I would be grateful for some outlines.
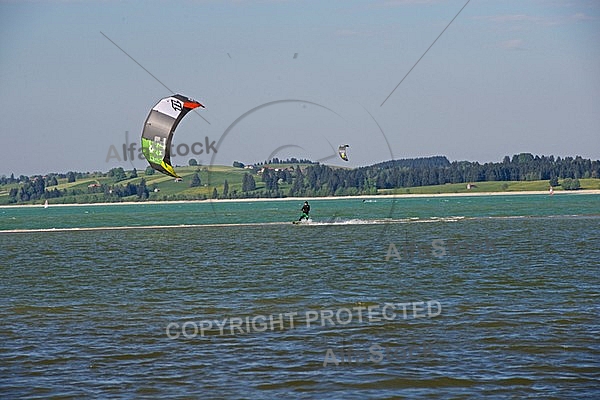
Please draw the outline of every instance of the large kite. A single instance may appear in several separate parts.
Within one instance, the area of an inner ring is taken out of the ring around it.
[[[184,116],[191,110],[199,107],[205,108],[202,104],[196,101],[179,94],[176,94],[171,96],[161,99],[151,110],[145,122],[141,139],[142,152],[152,168],[165,174],[178,178],[179,177],[171,164],[170,155],[171,141],[176,128]]]

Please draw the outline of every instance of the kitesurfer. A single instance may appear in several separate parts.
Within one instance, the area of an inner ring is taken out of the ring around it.
[[[304,204],[301,209],[302,213],[302,214],[299,219],[300,222],[303,219],[309,219],[310,206],[308,202],[306,201],[305,200]]]

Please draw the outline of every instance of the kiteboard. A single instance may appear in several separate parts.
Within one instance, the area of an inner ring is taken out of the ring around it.
[[[308,220],[302,219],[304,220],[298,220],[292,221],[293,224],[298,225],[304,224],[308,224],[313,220]]]

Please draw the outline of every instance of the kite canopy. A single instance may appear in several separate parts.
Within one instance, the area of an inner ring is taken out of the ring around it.
[[[351,146],[347,145],[340,145],[338,149],[339,156],[345,161],[348,161],[347,153],[346,148]]]
[[[179,178],[171,164],[170,155],[171,142],[175,130],[182,118],[191,110],[199,107],[205,108],[202,104],[196,101],[179,94],[176,94],[171,96],[161,99],[151,110],[145,122],[141,139],[142,152],[152,168],[163,173],[174,177]]]

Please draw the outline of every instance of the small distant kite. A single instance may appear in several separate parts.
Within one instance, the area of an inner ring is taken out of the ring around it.
[[[141,139],[142,152],[152,168],[158,171],[176,178],[180,178],[176,173],[171,163],[170,156],[171,143],[174,132],[177,126],[185,115],[191,110],[199,107],[205,109],[204,105],[196,101],[179,94],[176,94],[171,96],[161,99],[151,110],[145,122]]]
[[[338,149],[339,156],[345,161],[346,161],[350,160],[348,158],[346,149],[351,146],[347,145],[340,145]]]

